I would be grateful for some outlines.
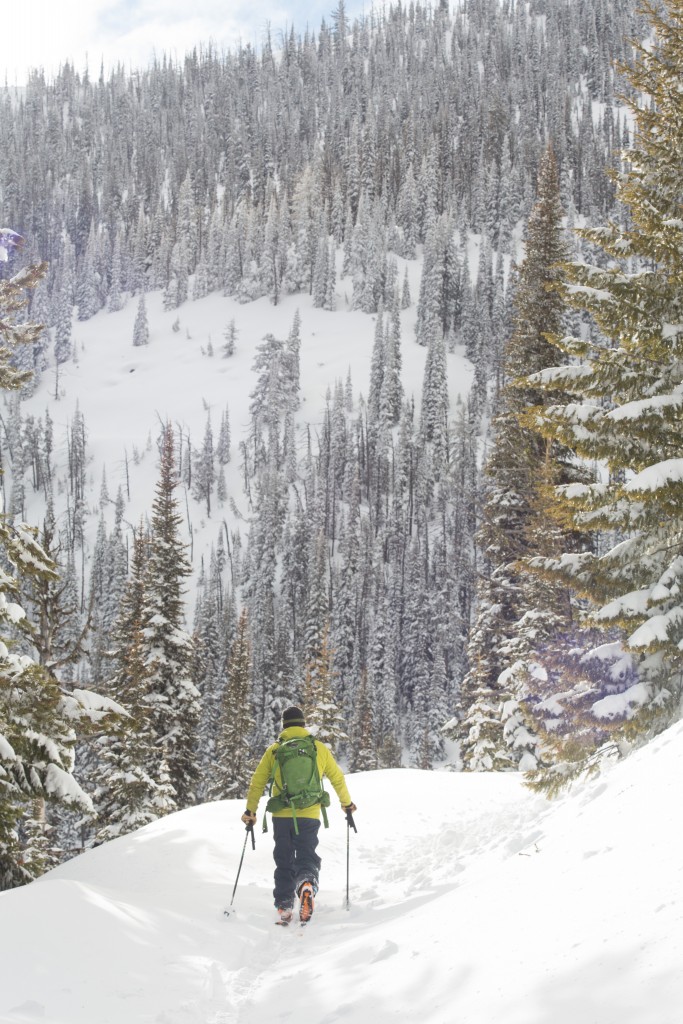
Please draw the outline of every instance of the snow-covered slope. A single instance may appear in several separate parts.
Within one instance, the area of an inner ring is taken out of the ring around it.
[[[52,354],[34,395],[22,403],[21,412],[40,420],[48,409],[54,425],[55,509],[60,530],[66,523],[69,498],[67,437],[78,409],[86,422],[87,446],[85,583],[99,519],[103,472],[111,501],[104,510],[108,528],[114,523],[114,500],[120,486],[126,503],[125,525],[135,528],[150,513],[158,471],[157,443],[163,422],[171,421],[184,447],[200,450],[209,417],[216,443],[222,416],[227,407],[231,429],[231,461],[226,468],[227,502],[219,503],[214,489],[211,512],[181,485],[177,497],[185,518],[184,533],[196,571],[224,528],[239,529],[245,541],[252,512],[244,492],[240,444],[249,440],[251,394],[257,379],[252,367],[257,346],[268,333],[285,340],[298,310],[301,318],[301,403],[296,418],[299,457],[305,458],[309,428],[315,452],[325,413],[326,397],[350,372],[357,416],[360,396],[368,396],[371,357],[376,317],[350,310],[351,281],[339,278],[336,313],[313,307],[310,295],[288,295],[275,307],[266,297],[245,305],[216,293],[165,312],[160,291],[146,295],[150,334],[148,346],[132,345],[137,299],[132,297],[118,313],[101,312],[85,322],[74,320],[72,337],[75,359],[60,365],[57,376]],[[415,343],[416,304],[402,312],[402,374],[406,400],[414,399],[419,413],[426,349]],[[458,396],[466,397],[471,387],[473,369],[462,351],[448,354],[448,382],[452,417]],[[25,520],[34,526],[43,523],[45,496],[31,487],[26,475]],[[400,276],[407,268],[414,299],[419,292],[421,261],[400,261]],[[224,332],[233,320],[238,333],[235,356],[223,358]],[[4,489],[9,494],[12,484],[12,467],[6,465]]]
[[[358,834],[350,836],[351,910],[344,910],[347,832],[341,812],[332,812],[330,829],[322,835],[323,871],[315,918],[307,930],[275,928],[271,900],[271,836],[258,835],[255,853],[248,847],[231,917],[225,917],[244,839],[239,802],[220,802],[183,811],[71,861],[23,889],[0,894],[0,1021],[4,1024],[39,1021],[51,1024],[255,1024],[306,1019],[311,1024],[352,1020],[361,1024],[416,1020],[437,1024],[679,1024],[683,1002],[683,885],[677,828],[683,725],[678,725],[599,780],[552,804],[527,792],[516,775],[470,775],[399,770],[350,776],[350,789],[358,807]]]

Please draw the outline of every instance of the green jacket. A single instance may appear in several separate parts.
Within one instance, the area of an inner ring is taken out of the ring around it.
[[[247,795],[246,804],[249,810],[256,813],[259,802],[271,778],[275,763],[275,752],[279,742],[310,735],[308,730],[299,726],[290,726],[280,734],[279,741],[268,747],[253,775]],[[320,741],[316,741],[317,761],[320,778],[328,778],[338,796],[342,806],[346,806],[352,802],[346,784],[343,772],[337,764],[329,748]],[[320,803],[296,810],[296,818],[319,818],[321,811]],[[273,812],[274,817],[292,817],[292,808],[285,808],[280,811]],[[275,778],[276,788],[279,781],[279,769],[276,768]]]

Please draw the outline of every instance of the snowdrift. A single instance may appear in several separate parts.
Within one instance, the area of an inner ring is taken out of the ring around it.
[[[248,846],[231,916],[226,916],[244,838],[240,802],[218,802],[181,812],[81,856],[21,890],[0,894],[0,1021],[4,1024],[216,1024],[306,1020],[311,1024],[353,1020],[359,1024],[417,1020],[441,1024],[680,1024],[683,1001],[683,885],[675,808],[679,804],[683,725],[679,725],[600,779],[551,804],[525,790],[517,775],[467,775],[400,770],[349,776],[359,834],[350,836],[351,910],[344,910],[347,832],[342,812],[332,808],[330,829],[321,836],[323,868],[315,916],[308,929],[273,927],[271,836],[258,833],[255,853]]]

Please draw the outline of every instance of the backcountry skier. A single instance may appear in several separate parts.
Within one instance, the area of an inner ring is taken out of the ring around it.
[[[253,775],[247,795],[247,809],[241,819],[249,827],[254,825],[259,802],[267,785],[272,779],[271,796],[266,808],[273,816],[275,870],[273,896],[279,916],[277,924],[289,924],[293,918],[295,897],[300,898],[299,919],[303,925],[310,920],[318,887],[321,860],[317,851],[321,811],[327,825],[325,808],[329,803],[329,795],[322,789],[322,778],[328,777],[346,813],[352,814],[356,809],[349,794],[344,775],[327,746],[315,740],[306,728],[302,709],[290,706],[282,714],[282,731],[277,742],[268,747]]]

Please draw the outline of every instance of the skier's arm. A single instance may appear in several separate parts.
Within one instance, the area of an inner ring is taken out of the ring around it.
[[[330,781],[338,797],[343,808],[345,808],[352,803],[343,772],[339,767],[329,749],[322,744],[323,758],[322,772]]]
[[[246,802],[247,809],[255,815],[259,802],[270,780],[274,762],[274,757],[273,748],[271,745],[265,752],[259,764],[255,770],[248,790]]]

